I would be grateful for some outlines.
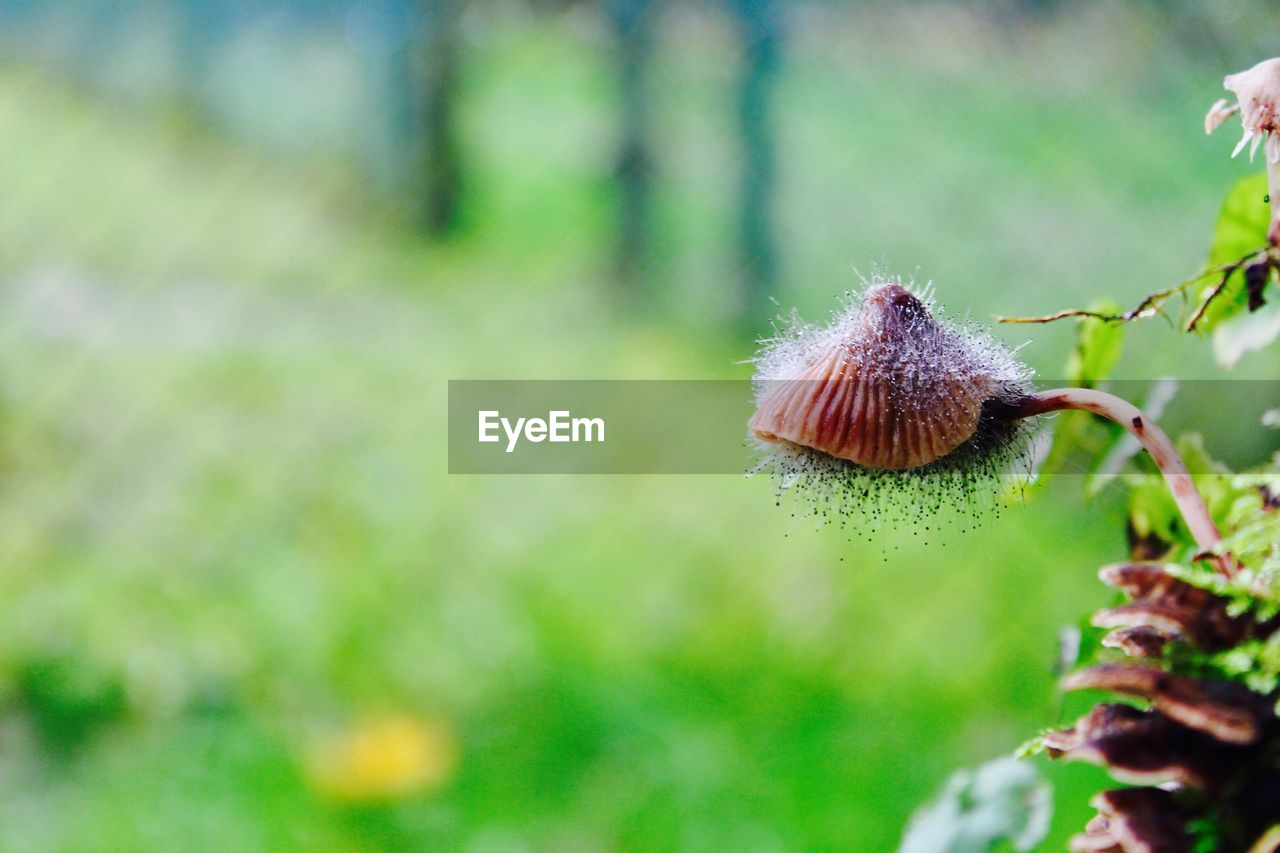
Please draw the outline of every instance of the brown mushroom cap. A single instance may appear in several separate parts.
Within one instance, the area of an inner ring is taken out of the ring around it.
[[[1144,666],[1117,664],[1102,664],[1068,675],[1062,682],[1066,690],[1101,690],[1135,696],[1148,700],[1163,714],[1187,727],[1204,733],[1222,742],[1232,744],[1252,744],[1260,738],[1265,721],[1271,716],[1266,702],[1243,686],[1231,682],[1200,680]]]
[[[1104,703],[1097,706],[1070,728],[1045,735],[1043,741],[1050,757],[1089,763],[1107,768],[1117,780],[1132,784],[1158,784],[1173,782],[1203,790],[1219,783],[1226,777],[1240,756],[1240,747],[1223,744],[1204,734],[1175,723],[1156,710],[1142,710],[1120,703]]]
[[[1108,585],[1121,591],[1132,600],[1183,594],[1187,590],[1192,589],[1189,585],[1167,573],[1160,563],[1132,562],[1105,565],[1099,571],[1099,578]]]
[[[1165,671],[1158,662],[1096,665],[1064,678],[1063,688],[1111,691],[1147,700],[1146,708],[1113,702],[1099,704],[1072,727],[1040,738],[1050,757],[1093,763],[1106,768],[1117,781],[1150,787],[1105,792],[1091,801],[1100,813],[1070,843],[1071,850],[1113,853],[1179,853],[1193,848],[1192,822],[1209,821],[1222,830],[1221,849],[1241,850],[1257,839],[1250,853],[1280,850],[1280,825],[1275,835],[1266,834],[1280,816],[1280,768],[1275,767],[1273,753],[1280,731],[1273,705],[1274,695],[1264,696],[1239,683],[1183,673],[1182,659],[1175,656],[1165,662],[1179,671]],[[1104,567],[1100,578],[1126,595],[1132,602],[1096,613],[1093,624],[1111,629],[1102,642],[1139,658],[1159,657],[1169,644],[1193,645],[1204,652],[1231,648],[1247,638],[1270,636],[1280,625],[1280,619],[1259,620],[1251,613],[1233,614],[1227,598],[1184,579],[1162,564],[1136,561]]]
[[[1123,563],[1103,567],[1099,575],[1104,582],[1124,592],[1134,602],[1098,612],[1092,619],[1094,626],[1123,629],[1109,635],[1103,644],[1120,647],[1134,656],[1150,656],[1169,640],[1182,639],[1205,651],[1215,651],[1232,647],[1258,632],[1259,626],[1251,615],[1230,615],[1227,600],[1205,589],[1199,588],[1169,574],[1159,564],[1141,563]],[[1140,633],[1131,629],[1151,629]]]
[[[1078,851],[1122,851],[1126,853],[1184,853],[1192,848],[1185,821],[1169,792],[1153,788],[1132,788],[1104,792],[1092,798],[1091,803],[1100,813],[1090,822],[1085,834],[1071,839],[1071,849]]]
[[[899,284],[881,284],[868,289],[852,321],[792,374],[771,383],[749,425],[754,436],[763,441],[793,443],[871,468],[897,470],[919,467],[942,458],[973,437],[979,426],[984,401],[992,397],[998,384],[955,332],[936,322],[919,299]]]
[[[1138,658],[1155,658],[1160,656],[1169,642],[1176,636],[1148,625],[1135,625],[1130,627],[1122,627],[1111,631],[1102,638],[1101,643],[1104,647],[1121,649],[1128,656]]]

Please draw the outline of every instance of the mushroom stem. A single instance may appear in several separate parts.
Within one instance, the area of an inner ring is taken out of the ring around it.
[[[1035,393],[1010,404],[1006,414],[1014,420],[1057,411],[1074,409],[1090,412],[1107,418],[1119,424],[1141,443],[1160,470],[1189,530],[1202,551],[1211,551],[1221,540],[1221,536],[1185,464],[1167,435],[1156,422],[1145,416],[1140,409],[1122,398],[1097,390],[1081,388],[1062,388]],[[1234,573],[1235,565],[1229,554],[1215,557],[1217,569],[1230,578]]]

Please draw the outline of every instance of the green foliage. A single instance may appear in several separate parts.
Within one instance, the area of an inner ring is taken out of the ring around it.
[[[1017,851],[1032,851],[1048,833],[1053,804],[1051,788],[1030,766],[1012,758],[1001,758],[981,766],[974,771],[962,770],[953,774],[938,799],[920,809],[913,817],[898,853],[987,853],[998,843],[1007,842]]]
[[[1222,283],[1222,291],[1214,296],[1197,328],[1213,332],[1214,353],[1218,363],[1228,367],[1234,366],[1244,354],[1264,348],[1280,335],[1280,305],[1274,300],[1268,302],[1264,291],[1275,279],[1275,271],[1267,255],[1259,260],[1231,271],[1224,280],[1221,275],[1212,274],[1205,277],[1198,299],[1204,299]],[[1210,245],[1208,265],[1210,269],[1232,264],[1266,247],[1271,211],[1267,198],[1267,179],[1264,173],[1243,178],[1228,192],[1215,225]]]
[[[559,68],[592,68],[578,41],[559,36],[478,57],[476,176],[498,213],[453,245],[428,247],[325,182],[200,139],[188,147],[134,116],[95,110],[43,81],[0,81],[0,213],[10,238],[0,258],[15,305],[31,307],[39,322],[6,325],[0,391],[4,394],[0,710],[6,741],[0,849],[166,849],[176,837],[196,849],[374,849],[555,848],[569,843],[607,849],[892,849],[910,812],[974,752],[1007,749],[1006,732],[1033,730],[1054,689],[1042,627],[1072,617],[1097,596],[1088,571],[1048,576],[1027,562],[1049,542],[1064,564],[1093,565],[1108,557],[1118,513],[1086,513],[1071,499],[1026,508],[1012,524],[983,520],[981,533],[878,531],[871,543],[799,529],[773,507],[768,488],[729,478],[463,478],[444,475],[442,382],[449,376],[731,376],[744,345],[711,332],[613,318],[593,253],[610,239],[590,134],[608,108],[558,86]],[[309,733],[386,706],[442,714],[460,739],[457,775],[436,789],[357,814],[320,796],[305,771]],[[788,227],[804,241],[828,226],[832,237],[791,256],[814,275],[793,275],[816,307],[850,282],[849,259],[882,252],[913,263],[921,241],[901,222],[862,221],[859,248],[848,247],[850,197],[829,180],[834,157],[871,162],[861,122],[808,102],[791,114],[813,140],[847,138],[793,177],[826,204]],[[1035,169],[1040,191],[1112,192],[1112,175],[1081,184],[1042,166],[1040,132],[1002,141],[976,210],[1008,209]],[[721,240],[725,220],[699,168],[664,215],[682,269]],[[970,233],[940,234],[925,268],[947,276],[947,300],[984,309],[992,252]],[[971,164],[999,134],[977,125],[942,151],[948,161],[928,175],[869,175],[868,196],[901,193],[903,179],[959,199],[973,187]],[[1166,205],[1132,185],[1123,194],[1128,236],[1156,246],[1164,239],[1143,214]],[[1085,809],[1087,779],[1057,785],[1064,821],[1045,849],[1060,848]],[[691,276],[683,324],[704,323],[717,276]],[[811,64],[805,98],[848,106],[827,65]],[[1100,143],[1055,104],[1041,113],[1067,145]],[[722,156],[705,121],[679,143],[700,163]],[[1054,265],[1026,293],[1042,302],[1076,278]],[[50,756],[40,731],[82,731],[67,762]],[[958,95],[966,110],[995,102],[982,87]],[[892,109],[898,97],[877,86],[858,93]],[[709,99],[719,84],[695,79],[682,92]],[[531,148],[525,120],[557,130]],[[1192,170],[1184,191],[1198,194],[1212,172]],[[565,154],[564,139],[588,140],[587,155]],[[70,244],[69,270],[45,272]]]
[[[1227,193],[1213,227],[1209,251],[1208,265],[1212,267],[1225,265],[1266,244],[1266,234],[1270,221],[1267,179],[1265,172],[1260,172],[1238,180]]]
[[[1234,263],[1247,255],[1264,247],[1270,219],[1270,207],[1267,198],[1267,175],[1260,172],[1237,181],[1225,198],[1212,232],[1207,265],[1212,268]],[[1209,307],[1199,327],[1209,331],[1228,318],[1234,317],[1247,310],[1248,298],[1242,272],[1237,271],[1230,276],[1223,291]],[[1217,284],[1218,277],[1207,277],[1200,297]]]
[[[1157,474],[1140,476],[1130,480],[1127,499],[1129,529],[1136,540],[1153,540],[1168,543],[1180,543],[1185,547],[1193,547],[1176,505],[1169,495],[1162,477]]]
[[[1235,555],[1242,563],[1256,571],[1261,579],[1268,579],[1268,590],[1272,576],[1280,577],[1280,511],[1275,504],[1276,496],[1280,494],[1280,470],[1273,468],[1240,475],[1232,479],[1231,486],[1236,496],[1226,520],[1225,528],[1227,532],[1221,547]]]
[[[1025,760],[1044,753],[1047,748],[1045,741],[1046,736],[1056,731],[1054,728],[1044,728],[1037,735],[1023,742],[1013,753],[1013,758],[1020,760]]]
[[[1280,684],[1280,635],[1273,635],[1263,640],[1250,640],[1208,658],[1207,663],[1225,677],[1242,682],[1252,690],[1265,694],[1272,693]]]
[[[1260,623],[1280,617],[1280,511],[1274,496],[1280,493],[1280,467],[1275,459],[1251,472],[1231,476],[1226,467],[1209,456],[1198,434],[1186,434],[1178,440],[1178,450],[1195,474],[1197,486],[1224,535],[1215,552],[1231,554],[1239,566],[1230,579],[1209,563],[1188,561],[1197,550],[1158,471],[1127,476],[1129,526],[1139,537],[1154,536],[1175,546],[1173,553],[1185,561],[1165,564],[1167,573],[1228,600],[1228,613],[1238,616],[1248,613]],[[1270,694],[1280,687],[1280,632],[1260,639],[1248,639],[1229,649],[1206,654],[1180,644],[1167,648],[1165,664],[1175,671],[1236,681],[1259,693]],[[1114,653],[1097,648],[1086,659],[1092,661],[1109,659]],[[1027,754],[1039,752],[1038,738],[1022,747]]]
[[[1066,378],[1074,384],[1091,388],[1109,375],[1119,362],[1123,352],[1124,329],[1122,324],[1093,317],[1085,317],[1077,325],[1076,343],[1066,367]],[[1088,310],[1102,314],[1116,314],[1121,310],[1114,300],[1104,299],[1093,302]]]
[[[1233,615],[1250,614],[1261,623],[1280,616],[1280,513],[1271,498],[1280,488],[1280,472],[1269,466],[1250,473],[1233,476],[1212,475],[1197,480],[1225,536],[1216,551],[1231,554],[1240,566],[1231,579],[1207,564],[1167,564],[1166,572],[1228,600],[1228,612]],[[1238,681],[1261,693],[1270,693],[1280,686],[1280,633],[1261,639],[1250,639],[1232,648],[1207,655],[1179,648],[1176,660],[1170,661],[1176,668]],[[1172,512],[1172,500],[1160,495],[1153,475],[1135,484],[1130,494],[1131,524],[1171,536],[1183,544],[1185,553],[1194,549]],[[1187,460],[1220,471],[1222,466],[1209,460],[1199,442],[1185,437],[1179,446]]]
[[[1223,849],[1223,842],[1220,831],[1216,821],[1199,818],[1189,822],[1187,828],[1192,840],[1191,853],[1217,853]]]
[[[24,710],[43,746],[52,754],[61,758],[70,757],[88,744],[93,736],[120,722],[124,714],[126,705],[123,685],[118,678],[103,672],[87,672],[65,657],[50,656],[23,660],[11,677],[16,700]]]
[[[1135,472],[1119,477],[1127,486],[1128,533],[1136,546],[1168,551],[1167,573],[1226,598],[1228,615],[1250,617],[1263,626],[1280,618],[1280,460],[1280,454],[1252,471],[1236,475],[1209,455],[1199,434],[1184,434],[1175,442],[1223,538],[1213,550],[1232,559],[1233,574],[1227,578],[1214,563],[1197,559],[1199,551],[1162,476],[1147,456],[1137,454],[1138,445],[1113,427],[1105,440],[1091,439],[1088,426],[1060,423],[1055,452],[1070,447],[1092,454],[1084,490],[1091,495],[1131,464]],[[1269,250],[1226,277],[1209,277],[1197,301],[1214,296],[1199,328],[1214,330],[1214,349],[1219,363],[1230,367],[1245,353],[1269,345],[1280,333],[1280,307],[1263,292],[1275,277]],[[1234,681],[1273,699],[1280,688],[1280,631],[1261,636],[1249,636],[1231,648],[1206,652],[1186,643],[1172,643],[1165,647],[1161,664],[1170,671],[1194,677]],[[1231,265],[1265,248],[1270,215],[1264,175],[1240,181],[1228,195],[1214,232],[1209,266]],[[1067,373],[1077,382],[1097,381],[1087,368],[1107,364],[1108,342],[1096,339],[1103,325],[1095,320],[1082,322]],[[1221,850],[1236,821],[1229,804],[1217,803],[1213,811],[1189,827],[1196,851]],[[1177,388],[1157,385],[1143,406],[1149,417],[1156,418]],[[1088,663],[1116,660],[1118,652],[1096,646],[1081,658]],[[1043,734],[1026,742],[1017,752],[1021,758],[1045,751]],[[1262,422],[1272,427],[1280,418],[1269,411]]]
[[[1241,629],[1242,639],[1230,648],[1206,650],[1186,641],[1167,644],[1157,662],[1168,671],[1193,678],[1233,681],[1274,701],[1280,686],[1280,633],[1270,630],[1280,614],[1280,508],[1274,500],[1280,477],[1275,461],[1247,474],[1233,475],[1207,454],[1198,435],[1188,433],[1177,442],[1180,453],[1194,472],[1198,487],[1224,536],[1214,550],[1219,554],[1230,554],[1234,568],[1228,577],[1213,563],[1193,559],[1199,550],[1184,527],[1159,473],[1153,471],[1128,477],[1131,532],[1169,542],[1174,562],[1164,564],[1164,572],[1226,600],[1226,613],[1232,617],[1248,616],[1261,631]],[[1241,825],[1232,793],[1206,802],[1199,817],[1188,827],[1195,850],[1240,849]],[[1118,651],[1098,646],[1082,657],[1085,663],[1103,663],[1123,659]],[[1042,735],[1022,746],[1022,754],[1036,754],[1044,749]],[[1233,781],[1222,789],[1229,792],[1239,783]]]
[[[1162,475],[1145,454],[1136,457],[1138,472],[1123,477],[1128,486],[1127,503],[1131,532],[1137,538],[1155,537],[1177,548],[1179,554],[1188,555],[1195,553],[1197,548]],[[1190,433],[1180,436],[1175,443],[1212,515],[1220,525],[1227,523],[1238,499],[1242,497],[1242,489],[1235,485],[1227,468],[1209,455],[1199,434]]]
[[[1178,451],[1191,472],[1196,485],[1215,520],[1225,522],[1239,491],[1232,481],[1230,468],[1212,457],[1205,448],[1203,436],[1199,433],[1186,433],[1179,436],[1175,442]]]

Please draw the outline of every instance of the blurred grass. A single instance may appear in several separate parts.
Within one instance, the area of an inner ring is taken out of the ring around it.
[[[1084,509],[1073,477],[967,534],[819,529],[776,508],[768,482],[725,477],[461,478],[444,474],[444,380],[457,377],[741,377],[750,345],[719,331],[729,301],[732,176],[724,152],[725,33],[706,22],[677,31],[665,49],[657,292],[627,303],[608,283],[610,110],[606,46],[568,26],[495,28],[475,43],[464,126],[476,184],[466,234],[449,246],[426,246],[340,169],[285,163],[209,138],[163,116],[138,118],[22,64],[0,67],[0,365],[0,555],[0,848],[381,848],[454,849],[891,849],[908,814],[956,768],[1008,751],[1054,718],[1054,633],[1106,599],[1093,569],[1123,555],[1122,516],[1110,498]],[[839,27],[801,29],[779,95],[786,283],[779,298],[819,317],[870,260],[933,278],[953,312],[1032,313],[1086,301],[1100,292],[1131,300],[1196,268],[1220,193],[1241,167],[1197,128],[1222,70],[1180,61],[1168,35],[1135,12],[1109,7],[1013,40],[979,19],[967,50],[923,51],[911,18],[868,12]],[[392,712],[451,731],[461,755],[444,784],[383,802],[334,800],[307,770],[314,745]],[[1153,326],[1137,331],[1124,367],[1130,377],[1205,369],[1205,348]],[[1054,766],[1060,806],[1050,850],[1082,824],[1098,774]],[[1071,329],[1050,327],[1026,353],[1045,374],[1060,369]],[[1095,64],[1068,68],[1067,57],[1087,47]]]

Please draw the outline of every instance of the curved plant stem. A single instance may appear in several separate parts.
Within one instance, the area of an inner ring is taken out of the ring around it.
[[[1267,233],[1268,242],[1273,246],[1280,246],[1280,162],[1273,161],[1269,155],[1267,158],[1268,191],[1272,220]]]
[[[1009,406],[1008,416],[1016,419],[1070,409],[1092,412],[1118,423],[1139,441],[1159,468],[1191,534],[1202,551],[1211,551],[1221,540],[1221,536],[1185,464],[1166,433],[1134,405],[1109,393],[1085,388],[1062,388],[1032,394]],[[1214,558],[1218,569],[1228,577],[1234,574],[1235,564],[1228,554]]]
[[[1273,219],[1280,217],[1280,162],[1273,161],[1270,156],[1266,157],[1268,181],[1268,193],[1271,211]]]

